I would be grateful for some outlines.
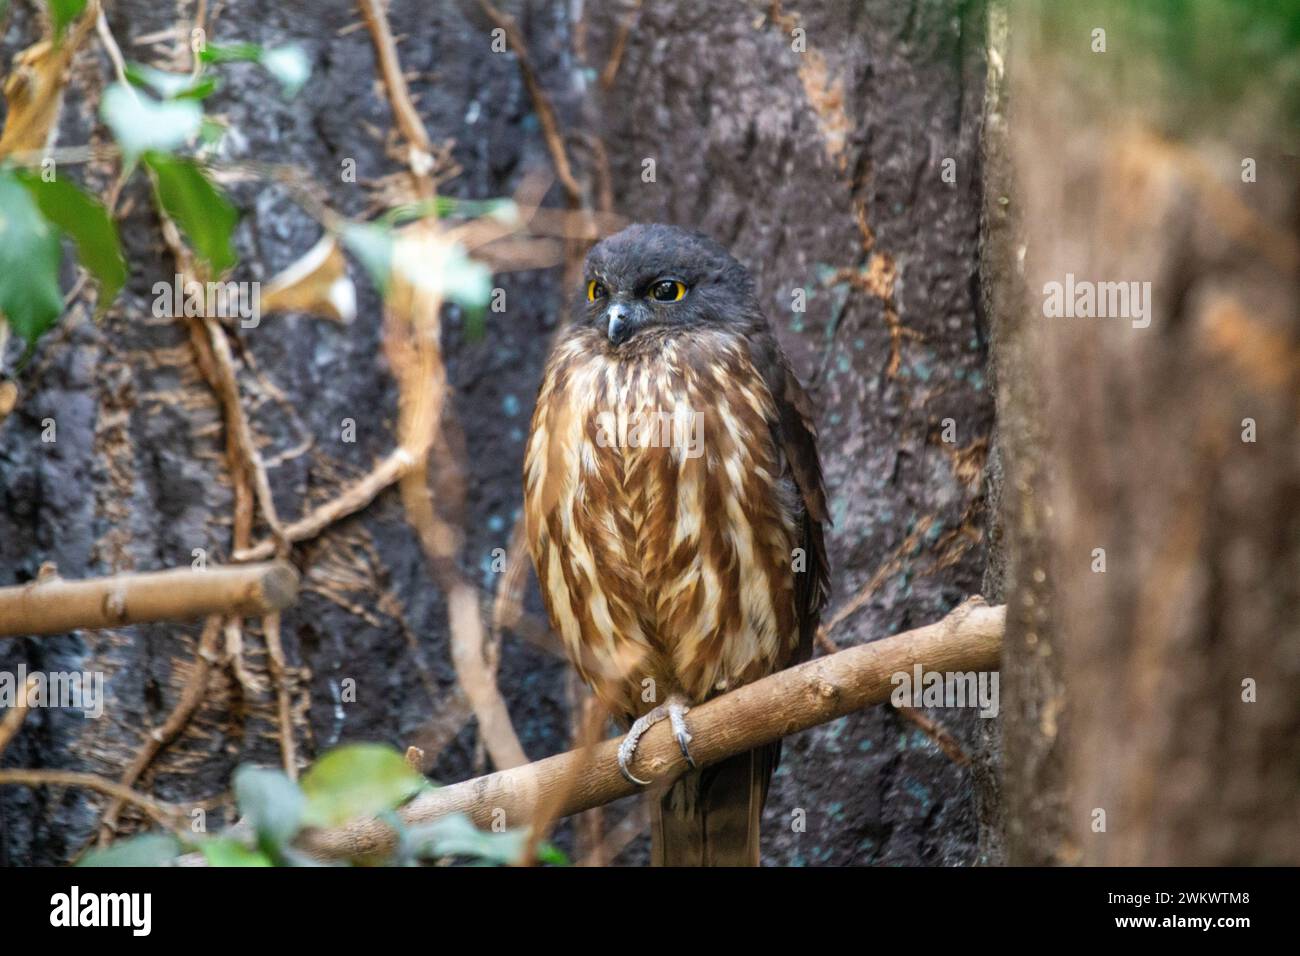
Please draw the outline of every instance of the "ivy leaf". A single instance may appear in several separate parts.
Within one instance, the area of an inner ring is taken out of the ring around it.
[[[82,265],[91,272],[100,284],[99,308],[101,312],[110,305],[125,282],[127,271],[116,227],[106,207],[72,183],[63,179],[46,180],[35,172],[24,171],[18,174],[19,180],[31,195],[45,219],[74,241]]]
[[[230,44],[206,44],[200,52],[200,60],[204,63],[216,64],[234,62],[255,62],[261,54],[262,49],[259,45],[251,43],[234,43]]]
[[[300,91],[310,76],[311,68],[309,59],[301,47],[295,44],[266,48],[250,43],[237,43],[226,45],[209,44],[200,53],[200,60],[206,63],[254,62],[260,65],[281,83],[284,98],[292,98]]]
[[[63,310],[63,301],[59,281],[62,248],[58,233],[43,217],[31,195],[11,174],[0,172],[0,310],[15,333],[26,341],[29,350],[37,339],[57,321]]]
[[[341,235],[345,245],[357,258],[370,276],[374,284],[382,296],[387,297],[389,288],[393,257],[394,241],[389,229],[376,224],[351,222],[343,227]]]
[[[191,73],[186,74],[167,72],[144,64],[130,63],[125,66],[125,74],[128,80],[137,86],[147,86],[165,99],[188,99],[201,100],[212,94],[219,87],[216,78],[198,76]]]
[[[307,798],[304,820],[308,825],[323,826],[338,825],[358,817],[375,815],[395,807],[426,786],[425,778],[409,766],[396,750],[380,744],[352,744],[335,749],[316,762],[302,777],[302,788]]]
[[[182,853],[179,841],[170,835],[149,833],[119,841],[103,849],[93,851],[81,859],[77,865],[81,867],[154,867],[168,865]]]
[[[479,830],[464,813],[452,813],[426,824],[411,827],[407,832],[416,856],[431,858],[458,856],[496,864],[511,864],[519,861],[526,847],[528,838],[527,830],[522,828],[497,833]]]
[[[291,98],[297,95],[310,77],[311,69],[310,63],[303,49],[294,44],[265,50],[260,61],[262,66],[270,72],[281,84],[283,94],[285,98]]]
[[[186,235],[196,255],[210,266],[213,275],[221,275],[238,261],[231,240],[239,215],[222,191],[212,184],[193,161],[157,152],[148,152],[143,159],[154,175],[156,194],[161,206]]]
[[[220,837],[203,841],[199,848],[209,865],[215,867],[270,867],[275,864],[265,853],[248,847],[239,841],[229,837]]]
[[[120,83],[115,83],[106,89],[101,100],[101,116],[112,132],[129,163],[146,151],[168,152],[183,144],[199,129],[202,119],[202,110],[198,103],[187,99],[158,101],[142,91]]]
[[[288,844],[298,832],[303,821],[304,795],[297,785],[281,771],[244,765],[237,770],[234,777],[234,790],[239,809],[251,822],[263,848],[278,848]]]
[[[85,8],[87,0],[48,0],[48,7],[56,38],[61,38],[66,30],[67,26],[73,22],[81,15]]]

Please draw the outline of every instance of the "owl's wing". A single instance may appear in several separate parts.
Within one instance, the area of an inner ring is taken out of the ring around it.
[[[795,596],[800,625],[800,644],[796,661],[811,658],[813,641],[830,591],[829,566],[825,545],[823,525],[830,523],[811,401],[775,340],[767,341],[762,358],[764,376],[776,407],[776,418],[771,424],[774,439],[781,450],[789,473],[799,492],[803,507],[802,545],[806,559],[806,570],[797,578]]]

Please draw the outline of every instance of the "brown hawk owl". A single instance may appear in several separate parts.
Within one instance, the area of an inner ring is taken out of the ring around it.
[[[550,357],[540,389],[525,458],[525,520],[529,545],[548,613],[573,663],[605,708],[631,727],[620,751],[620,766],[630,781],[637,740],[648,726],[668,717],[688,762],[690,737],[683,717],[689,706],[808,658],[829,584],[822,526],[828,519],[811,406],[761,311],[750,275],[726,250],[705,236],[667,225],[634,225],[594,246],[585,263],[584,290]],[[779,751],[778,743],[684,774],[652,808],[654,861],[671,865],[757,865],[759,858],[759,820]]]

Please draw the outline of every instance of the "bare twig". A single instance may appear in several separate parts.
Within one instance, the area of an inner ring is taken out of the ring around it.
[[[490,20],[504,32],[508,44],[514,51],[519,64],[520,72],[538,115],[544,138],[559,180],[572,208],[580,208],[583,200],[582,190],[573,173],[563,142],[563,138],[555,109],[539,80],[526,44],[514,18],[502,12],[488,0],[479,0],[479,6]]]
[[[132,762],[124,772],[119,781],[123,787],[131,788],[150,765],[160,751],[179,736],[203,701],[206,691],[212,666],[217,660],[217,650],[222,631],[220,615],[208,617],[201,635],[189,678],[175,707],[163,724],[149,732]],[[113,836],[118,818],[127,801],[116,796],[106,809],[101,822],[98,842],[101,847],[107,845]]]
[[[384,347],[400,389],[398,438],[412,462],[399,476],[399,488],[409,523],[415,529],[434,576],[447,598],[452,661],[478,722],[481,736],[497,767],[512,767],[527,761],[485,655],[485,631],[477,592],[464,578],[456,564],[460,536],[438,516],[429,488],[429,460],[439,441],[447,391],[439,341],[441,298],[430,289],[413,286],[398,272],[385,316]],[[383,5],[377,0],[358,0],[373,40],[394,114],[409,144],[408,163],[426,197],[432,197],[433,189],[424,160],[432,146],[422,123],[410,100]],[[450,240],[433,224],[421,220],[403,230],[398,241],[433,248]]]
[[[9,785],[79,787],[96,791],[119,799],[138,807],[158,823],[169,829],[176,827],[183,816],[181,808],[157,800],[95,774],[75,771],[49,770],[6,769],[0,771],[0,786]]]
[[[186,620],[218,613],[252,616],[281,610],[297,599],[298,573],[285,561],[251,565],[214,567],[203,570],[180,569],[71,581],[54,577],[0,590],[0,637],[58,634],[80,628],[100,628],[163,620]]]
[[[298,774],[293,731],[289,676],[280,633],[280,613],[275,613],[263,617],[264,634],[268,649],[269,667],[276,690],[280,740],[283,766],[287,775],[292,779],[297,779]]]
[[[911,707],[897,707],[897,711],[903,718],[909,720],[925,734],[954,762],[962,766],[970,766],[970,758],[958,742],[946,729],[919,710]]]
[[[8,711],[0,722],[0,756],[3,754],[10,742],[20,729],[27,715],[28,709],[27,701],[39,682],[38,676],[34,674],[28,677],[14,706]]]
[[[285,539],[292,544],[314,538],[334,523],[365,508],[384,490],[394,484],[415,464],[415,460],[405,448],[399,447],[379,462],[367,475],[321,506],[283,528]],[[275,554],[277,544],[271,540],[265,540],[250,548],[235,551],[233,558],[237,561],[251,561],[262,560]]]

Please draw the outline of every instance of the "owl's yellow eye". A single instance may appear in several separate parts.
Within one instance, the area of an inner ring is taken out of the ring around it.
[[[587,287],[587,298],[590,303],[607,296],[608,292],[605,286],[597,280],[589,280]]]
[[[686,288],[682,282],[675,280],[660,280],[650,287],[649,294],[652,299],[661,302],[675,302],[680,300],[685,296]]]

